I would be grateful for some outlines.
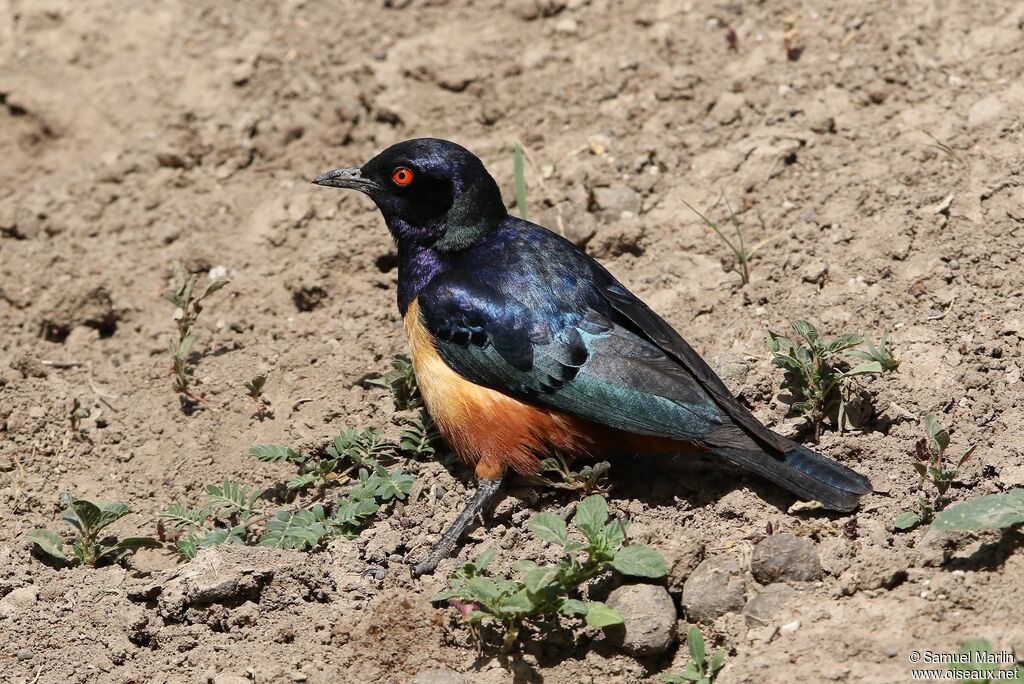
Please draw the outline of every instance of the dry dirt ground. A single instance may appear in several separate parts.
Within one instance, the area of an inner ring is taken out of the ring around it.
[[[792,601],[759,624],[735,610],[701,624],[706,637],[729,654],[718,682],[908,682],[910,650],[951,651],[972,635],[1024,657],[1024,552],[996,534],[943,538],[924,529],[896,534],[891,520],[916,500],[912,451],[923,413],[937,413],[953,430],[953,451],[978,446],[952,492],[956,500],[1024,485],[1023,263],[1024,4],[1005,1],[813,2],[614,2],[610,0],[392,0],[321,2],[0,0],[0,553],[0,680],[14,682],[409,682],[418,672],[446,666],[474,682],[646,682],[685,663],[685,645],[639,661],[621,653],[598,631],[569,627],[506,656],[476,651],[468,629],[426,601],[456,564],[489,545],[504,551],[496,566],[548,553],[522,527],[535,510],[561,511],[576,500],[567,493],[518,488],[434,576],[412,581],[406,568],[460,507],[472,483],[465,468],[412,462],[419,494],[400,511],[390,509],[359,537],[312,553],[217,548],[182,566],[166,551],[145,551],[123,568],[55,570],[32,556],[25,534],[35,527],[59,528],[59,492],[128,503],[136,512],[118,523],[119,534],[154,533],[158,513],[173,501],[200,505],[205,484],[232,477],[266,488],[289,477],[289,467],[256,463],[245,450],[260,441],[315,447],[346,427],[397,427],[391,395],[366,383],[406,348],[395,304],[396,254],[378,214],[365,197],[310,186],[308,179],[326,169],[360,162],[396,140],[427,135],[453,138],[479,153],[512,200],[512,141],[527,148],[530,217],[581,242],[718,365],[727,381],[763,421],[792,433],[763,337],[799,317],[815,320],[825,333],[892,330],[900,372],[861,383],[872,403],[859,430],[825,432],[820,449],[870,476],[880,490],[852,517],[786,512],[793,499],[770,485],[711,467],[668,467],[626,458],[613,464],[612,509],[631,518],[633,537],[670,553],[680,538],[694,554],[736,560],[744,598],[761,590],[748,571],[752,540],[767,525],[814,540],[825,573],[820,582],[795,583]],[[168,376],[172,308],[161,297],[175,258],[195,272],[228,271],[234,282],[211,299],[199,325],[194,368],[205,403],[187,416]],[[760,247],[745,287],[722,244],[682,203],[709,208],[724,192]],[[262,369],[275,417],[259,422],[240,384]],[[74,397],[90,409],[81,442],[71,437],[67,415]],[[387,569],[383,579],[359,572],[370,565]],[[680,609],[680,635],[691,619]]]

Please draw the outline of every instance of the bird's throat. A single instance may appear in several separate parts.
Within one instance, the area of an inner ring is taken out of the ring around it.
[[[444,257],[432,248],[414,244],[399,242],[398,247],[399,257],[398,270],[398,305],[401,315],[405,316],[410,304],[434,278],[445,270],[446,266]]]

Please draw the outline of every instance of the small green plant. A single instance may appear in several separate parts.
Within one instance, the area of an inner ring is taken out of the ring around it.
[[[898,370],[900,363],[900,359],[894,356],[890,342],[888,333],[883,333],[876,348],[871,335],[864,335],[863,340],[866,350],[852,349],[847,352],[848,356],[861,359],[865,361],[878,363],[882,371],[893,371]]]
[[[554,451],[553,455],[541,461],[539,473],[552,473],[553,477],[539,477],[547,486],[575,491],[585,496],[596,493],[605,493],[609,491],[608,476],[610,469],[610,463],[606,461],[586,465],[578,471],[572,470],[564,455],[558,451]]]
[[[438,451],[442,446],[442,439],[432,419],[425,410],[421,410],[417,417],[406,420],[404,429],[400,432],[399,449],[413,457],[420,458],[437,456]]]
[[[382,503],[406,499],[414,479],[400,471],[391,472],[377,464],[373,471],[361,468],[357,475],[356,484],[345,494],[330,504],[314,503],[301,508],[270,511],[255,507],[263,492],[251,489],[235,481],[226,481],[221,485],[208,485],[206,506],[198,511],[192,511],[179,504],[173,504],[160,516],[177,535],[175,546],[181,560],[191,560],[201,548],[232,543],[291,549],[310,549],[336,536],[355,538],[378,511]]]
[[[872,346],[866,351],[853,349],[865,340],[859,333],[846,333],[832,340],[824,339],[814,325],[804,320],[797,320],[791,325],[797,336],[795,341],[771,331],[767,332],[767,345],[773,356],[773,363],[787,371],[781,386],[801,400],[793,403],[789,412],[805,416],[813,427],[815,444],[819,441],[824,420],[831,410],[838,407],[841,424],[845,411],[844,383],[857,375],[876,374],[897,368],[900,362],[893,356],[884,335],[879,349]],[[868,359],[848,370],[844,357],[864,358]]]
[[[980,496],[963,502],[950,505],[934,516],[932,527],[943,531],[999,529],[1014,528],[1024,523],[1024,489],[1016,488],[1004,493]]]
[[[913,465],[920,477],[919,489],[923,490],[919,499],[917,511],[904,511],[894,520],[894,527],[899,530],[909,530],[922,523],[929,523],[936,513],[944,508],[947,501],[946,495],[963,464],[974,454],[975,446],[970,447],[958,460],[956,466],[948,468],[945,460],[945,452],[949,445],[950,437],[948,432],[933,414],[928,414],[922,420],[925,436],[916,442],[914,454],[916,459]],[[932,484],[932,491],[924,490],[925,483]]]
[[[76,396],[71,404],[68,416],[72,435],[78,440],[82,439],[81,424],[82,420],[89,417],[90,413],[89,409],[83,406]]]
[[[267,375],[262,372],[243,384],[248,395],[255,405],[255,409],[254,416],[261,421],[269,417],[273,417],[273,412],[270,401],[263,395],[263,389],[267,380]]]
[[[660,681],[676,684],[691,682],[698,684],[710,684],[714,681],[724,664],[725,656],[724,650],[718,649],[707,659],[704,639],[697,627],[692,626],[688,632],[686,641],[690,657],[682,672],[663,675],[659,676]]]
[[[196,297],[194,292],[198,279],[197,275],[189,275],[181,263],[176,261],[172,265],[175,285],[163,296],[176,307],[174,316],[178,331],[178,338],[170,343],[170,349],[173,361],[172,370],[175,390],[195,400],[189,389],[192,381],[188,366],[188,359],[196,339],[195,325],[203,309],[204,300],[230,282],[227,278],[215,278],[209,282],[202,294]]]
[[[993,681],[1024,681],[1024,670],[1017,666],[1005,671],[999,665],[1012,663],[1012,655],[1008,652],[996,653],[993,648],[991,642],[983,638],[970,638],[963,641],[957,652],[959,656],[949,664],[949,669],[953,674],[953,680],[967,684],[988,684]]]
[[[564,519],[550,513],[537,513],[526,526],[539,539],[562,547],[563,557],[554,565],[540,565],[530,560],[520,560],[514,566],[519,579],[487,577],[485,573],[497,552],[487,550],[472,561],[461,566],[449,578],[449,589],[432,597],[432,602],[449,604],[458,608],[468,622],[475,625],[485,621],[497,627],[502,635],[502,651],[507,652],[515,645],[525,622],[542,628],[559,616],[581,616],[589,626],[599,628],[622,623],[623,618],[616,610],[598,601],[587,602],[575,597],[584,583],[614,569],[624,575],[653,578],[665,576],[665,566],[662,557],[655,550],[643,545],[626,545],[627,526],[621,519],[609,517],[606,501],[598,494],[579,501],[573,522],[583,541],[571,538]]]
[[[301,490],[312,486],[323,487],[327,484],[345,480],[350,472],[359,467],[365,467],[375,472],[381,459],[396,459],[399,445],[383,438],[383,431],[372,429],[360,431],[349,429],[336,436],[326,449],[324,455],[300,453],[285,445],[265,444],[255,445],[249,449],[249,454],[258,460],[265,462],[276,462],[287,461],[297,466],[299,473],[285,484],[289,490]]]
[[[60,562],[93,567],[121,562],[140,548],[158,548],[162,546],[159,541],[150,537],[130,537],[119,539],[101,536],[104,529],[130,512],[129,506],[121,503],[98,505],[66,493],[60,496],[66,508],[60,519],[75,529],[76,535],[71,545],[71,558],[65,552],[63,540],[58,534],[45,529],[37,529],[28,533],[28,538],[38,551]]]
[[[730,239],[722,229],[705,215],[683,199],[683,203],[695,214],[723,241],[735,257],[738,266],[742,286],[750,283],[750,262],[758,250],[778,237],[786,233],[783,231],[764,239],[750,247],[746,245],[745,227],[723,193],[720,198],[720,202],[724,202],[729,213],[729,218],[735,233],[735,239]],[[765,229],[764,220],[758,216],[762,229]]]
[[[523,220],[527,220],[527,211],[526,186],[524,168],[524,157],[522,147],[517,141],[513,148],[513,165],[515,189],[516,202],[519,215]]]
[[[416,382],[415,371],[408,357],[401,355],[396,355],[392,360],[392,369],[382,377],[369,380],[368,384],[388,389],[393,395],[396,408],[403,411],[422,406],[422,399]]]

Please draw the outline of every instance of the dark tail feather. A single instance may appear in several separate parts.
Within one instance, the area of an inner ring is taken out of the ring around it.
[[[847,512],[856,508],[862,495],[872,491],[871,484],[866,477],[835,461],[793,442],[791,449],[781,456],[772,455],[752,445],[751,449],[731,448],[715,448],[714,452],[730,461],[771,481],[804,499],[816,500],[829,509]]]

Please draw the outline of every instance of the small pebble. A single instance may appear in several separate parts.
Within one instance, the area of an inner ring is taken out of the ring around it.
[[[26,648],[17,651],[16,657],[20,661],[24,661],[31,660],[34,656],[33,650]]]

